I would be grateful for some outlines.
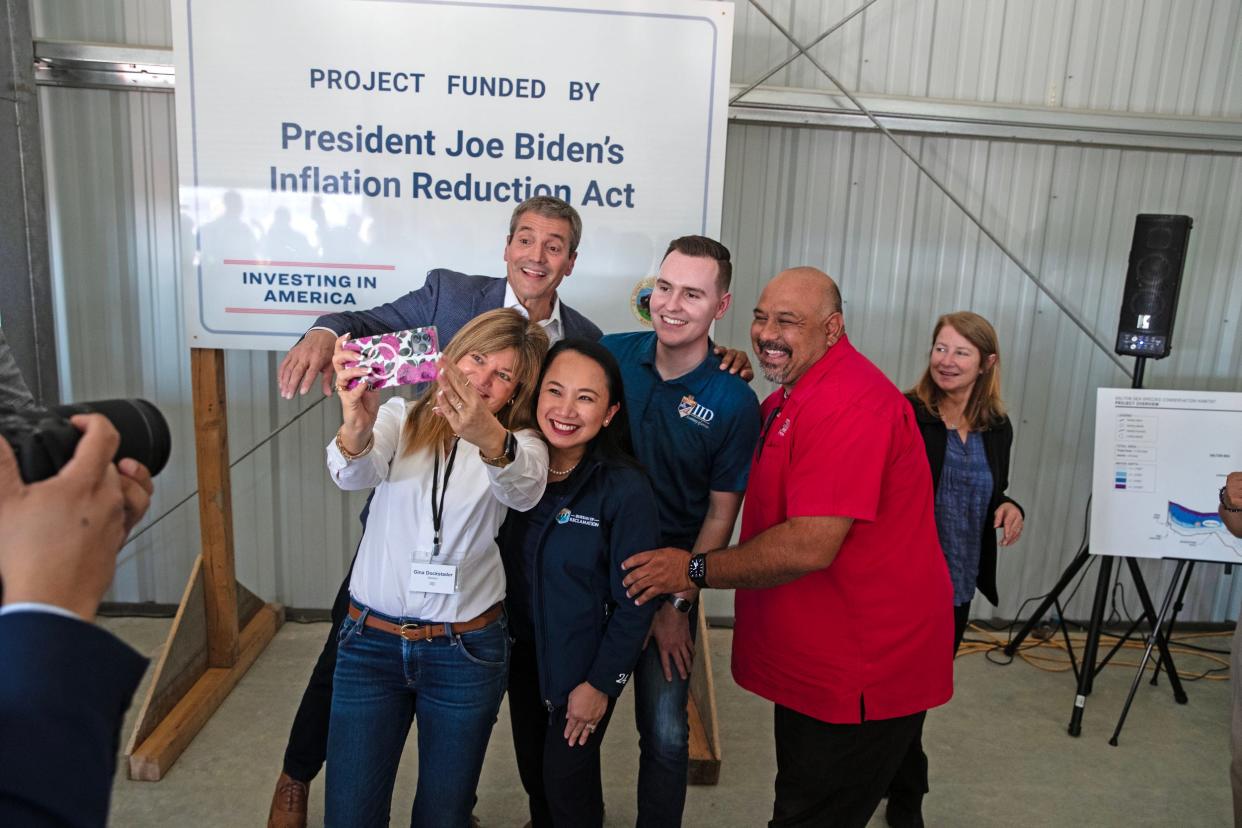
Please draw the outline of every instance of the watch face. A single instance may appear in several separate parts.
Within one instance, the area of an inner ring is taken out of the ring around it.
[[[705,578],[705,558],[701,555],[696,555],[690,559],[688,576],[693,582],[698,583]]]

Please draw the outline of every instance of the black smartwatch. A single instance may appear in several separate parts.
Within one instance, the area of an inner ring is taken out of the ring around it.
[[[679,612],[688,614],[691,610],[693,608],[694,602],[684,597],[674,595],[669,599],[669,603]]]
[[[688,569],[688,577],[693,584],[701,589],[708,588],[707,578],[706,554],[702,553],[694,554],[689,560]]]

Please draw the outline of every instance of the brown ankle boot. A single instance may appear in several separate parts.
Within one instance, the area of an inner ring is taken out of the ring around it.
[[[282,772],[278,780],[271,804],[267,826],[271,828],[307,828],[307,807],[309,787],[308,783],[299,781]]]

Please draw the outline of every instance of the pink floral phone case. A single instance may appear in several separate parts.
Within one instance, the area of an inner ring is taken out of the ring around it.
[[[358,351],[360,355],[357,365],[365,365],[371,367],[371,373],[368,377],[351,379],[348,388],[353,389],[359,382],[366,381],[372,390],[376,389],[429,382],[435,380],[438,372],[437,361],[441,357],[436,327],[430,326],[357,339],[346,343],[344,347]]]

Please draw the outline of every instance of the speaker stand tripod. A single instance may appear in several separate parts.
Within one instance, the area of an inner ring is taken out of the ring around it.
[[[1144,653],[1133,680],[1113,734],[1109,741],[1110,745],[1117,746],[1120,733],[1126,719],[1151,654],[1153,643],[1163,637],[1160,630],[1178,589],[1178,582],[1188,561],[1178,559],[1175,570],[1160,611],[1153,624],[1152,634],[1148,638]],[[1170,671],[1170,682],[1177,682],[1176,687],[1180,688],[1180,682],[1175,671]],[[1184,691],[1178,701],[1185,704]],[[1189,572],[1183,584],[1183,594]],[[1170,633],[1172,628],[1172,623],[1170,623]],[[1158,662],[1157,673],[1160,666]]]
[[[1086,697],[1092,692],[1094,678],[1120,649],[1145,618],[1153,627],[1152,641],[1160,650],[1159,666],[1167,672],[1175,700],[1180,704],[1186,704],[1187,698],[1170,654],[1164,634],[1160,630],[1160,624],[1168,608],[1168,599],[1159,614],[1155,610],[1138,564],[1133,558],[1123,558],[1127,565],[1144,611],[1098,665],[1097,659],[1104,617],[1113,570],[1114,557],[1099,556],[1100,563],[1092,609],[1081,665],[1076,662],[1070,646],[1060,599],[1062,594],[1091,559],[1088,546],[1084,546],[1071,562],[1035,612],[1005,647],[1004,652],[1011,657],[1017,653],[1022,643],[1040,622],[1049,609],[1055,606],[1077,681],[1077,690],[1068,730],[1071,736],[1080,736]],[[1136,361],[1131,388],[1141,389],[1147,357],[1138,356]]]

